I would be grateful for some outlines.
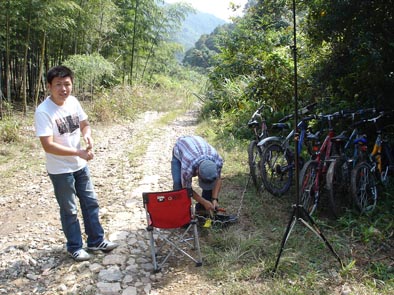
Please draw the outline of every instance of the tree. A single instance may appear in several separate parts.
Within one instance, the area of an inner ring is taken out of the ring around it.
[[[280,0],[274,1],[257,1],[256,6],[251,6],[244,17],[234,20],[234,24],[221,31],[217,34],[215,44],[221,52],[214,57],[214,66],[209,75],[210,87],[210,98],[214,109],[220,109],[224,111],[233,110],[240,107],[240,103],[251,101],[264,101],[275,107],[288,106],[293,97],[292,76],[292,56],[288,46],[292,44],[292,28],[290,8],[285,1]],[[234,93],[226,91],[230,81],[234,81],[243,86],[235,99]]]
[[[393,30],[394,22],[393,0],[377,0],[373,1],[361,0],[344,1],[336,0],[334,1],[308,1],[308,22],[306,27],[311,47],[318,52],[320,48],[325,48],[323,58],[317,59],[311,74],[314,79],[315,84],[325,91],[332,93],[334,103],[346,100],[350,104],[394,108],[394,103],[391,98],[394,90],[394,76],[393,72],[394,64],[394,47],[392,43],[394,36]]]
[[[3,104],[3,97],[7,98],[10,104],[22,105],[23,110],[27,110],[27,105],[31,100],[37,105],[39,101],[45,94],[44,72],[53,66],[61,64],[70,57],[76,55],[98,55],[106,59],[108,63],[116,66],[114,75],[133,78],[142,80],[148,71],[151,75],[158,71],[170,72],[169,68],[173,67],[176,61],[173,53],[180,48],[171,43],[169,39],[170,33],[179,27],[190,6],[186,5],[165,6],[161,0],[59,0],[55,1],[45,0],[7,0],[0,2],[0,53],[1,63],[0,72],[1,108]]]
[[[221,29],[227,26],[223,25],[215,29],[212,33],[208,35],[206,34],[202,35],[199,39],[195,44],[194,48],[189,49],[185,54],[183,61],[184,64],[189,65],[193,67],[197,67],[206,69],[214,65],[214,56],[220,52],[216,44],[216,37],[221,31],[226,29]]]
[[[114,72],[114,65],[105,60],[101,55],[95,53],[91,55],[77,55],[71,56],[66,60],[64,61],[64,65],[65,65],[72,69],[75,74],[75,82],[74,84],[76,89],[79,89],[79,92],[85,94],[85,90],[88,89],[89,90],[91,99],[93,99],[94,88],[98,81],[102,81],[100,80],[105,76],[112,76]]]

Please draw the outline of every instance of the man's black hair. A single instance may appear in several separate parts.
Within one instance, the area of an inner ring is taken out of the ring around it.
[[[55,66],[48,71],[47,76],[47,82],[50,84],[55,77],[62,77],[60,78],[70,77],[72,82],[73,82],[74,76],[74,74],[72,70],[65,66]]]

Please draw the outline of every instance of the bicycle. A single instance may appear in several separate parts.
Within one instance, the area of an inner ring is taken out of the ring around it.
[[[286,193],[291,187],[295,165],[295,155],[292,149],[290,140],[294,137],[295,131],[294,129],[281,141],[272,141],[264,147],[262,156],[263,162],[261,174],[264,185],[267,190],[268,191],[275,196],[280,196]],[[317,117],[314,115],[304,118],[299,122],[297,127],[300,131],[298,143],[299,163],[301,168],[304,161],[301,156],[302,148],[306,144],[309,156],[313,154],[309,142],[318,140],[318,134],[311,133],[307,122]]]
[[[318,142],[315,143],[318,150],[314,158],[306,162],[301,170],[299,179],[300,187],[300,203],[304,207],[308,214],[312,215],[316,210],[319,200],[321,190],[324,186],[323,182],[329,166],[331,158],[333,143],[332,138],[333,140],[335,134],[332,125],[333,119],[341,116],[341,112],[337,112],[333,114],[323,115],[318,115],[319,120],[328,120],[328,132],[322,144]]]
[[[258,192],[260,192],[262,184],[261,176],[260,172],[261,158],[262,151],[258,144],[264,138],[268,137],[268,130],[265,119],[261,114],[263,109],[267,105],[263,104],[254,112],[251,118],[248,122],[248,127],[252,129],[254,134],[254,139],[251,140],[248,146],[247,153],[248,151],[248,163],[251,177],[255,187]]]
[[[344,133],[331,139],[334,144],[333,160],[329,166],[326,176],[326,185],[328,193],[329,206],[334,217],[337,218],[341,216],[351,207],[352,199],[349,195],[351,179],[351,172],[357,163],[364,160],[365,156],[365,152],[367,148],[366,144],[367,142],[365,134],[359,134],[359,126],[365,123],[363,120],[354,122],[355,117],[358,116],[376,112],[377,111],[373,108],[354,111],[347,111],[343,112],[344,118],[351,117],[353,124],[351,125],[353,129],[349,137],[344,136]]]
[[[261,146],[263,151],[262,157],[263,161],[261,167],[261,174],[263,183],[268,192],[275,196],[280,196],[286,193],[292,185],[293,172],[295,167],[295,156],[291,147],[290,140],[295,136],[295,130],[293,129],[285,138],[276,136],[264,138],[257,146]],[[298,122],[297,129],[300,130],[298,145],[298,151],[300,156],[303,145],[311,141],[318,139],[318,135],[312,134],[308,126],[308,121],[317,118],[313,115],[304,118]],[[279,122],[272,125],[274,127],[283,131],[288,125],[282,122],[287,121],[293,117],[293,113],[283,118]],[[316,104],[311,104],[300,110],[300,114],[304,114],[310,111]],[[309,156],[313,153],[307,144]],[[303,162],[302,157],[299,157],[301,167]]]
[[[351,174],[351,182],[352,196],[357,208],[361,214],[370,212],[374,210],[377,204],[378,194],[377,184],[379,183],[385,186],[388,184],[390,175],[391,177],[394,173],[394,159],[393,152],[390,145],[388,136],[383,132],[393,127],[393,125],[389,125],[383,128],[377,123],[384,118],[392,115],[393,111],[387,112],[382,111],[377,117],[370,119],[366,119],[365,122],[371,122],[375,125],[376,131],[376,137],[372,151],[367,158],[356,165]]]

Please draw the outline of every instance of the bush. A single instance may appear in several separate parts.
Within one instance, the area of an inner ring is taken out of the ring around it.
[[[93,101],[89,107],[89,113],[90,121],[95,122],[106,122],[104,123],[116,122],[123,119],[131,119],[137,110],[137,108],[133,98],[134,97],[130,88],[126,87],[116,87],[109,93],[105,92],[101,93],[99,97]]]
[[[8,143],[15,142],[19,140],[20,127],[19,123],[11,118],[12,119],[5,119],[1,121],[0,122],[0,141],[3,142]]]

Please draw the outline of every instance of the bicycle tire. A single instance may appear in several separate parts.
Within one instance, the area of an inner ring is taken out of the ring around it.
[[[257,144],[259,143],[255,140],[253,140],[249,143],[248,150],[248,162],[250,175],[252,179],[252,181],[257,191],[260,192],[262,189],[262,182],[260,169],[261,163],[261,149]]]
[[[299,180],[300,186],[299,197],[300,205],[302,205],[309,215],[312,215],[315,211],[317,207],[319,196],[319,189],[316,190],[316,183],[318,175],[318,162],[315,160],[308,160],[304,165],[300,173]]]
[[[378,195],[376,178],[371,170],[372,168],[370,164],[365,161],[358,163],[352,171],[351,176],[351,180],[352,196],[358,210],[361,214],[368,213],[374,210],[376,206],[377,202]]]
[[[389,143],[384,141],[383,143],[382,141],[382,150],[381,154],[382,160],[382,168],[380,180],[383,186],[387,187],[392,182],[392,178],[394,174],[394,159],[391,148],[389,144]]]
[[[266,190],[275,196],[281,196],[286,193],[289,189],[291,185],[293,176],[293,172],[292,161],[289,155],[282,147],[279,143],[273,142],[264,147],[262,155],[262,160],[261,171],[262,181]]]
[[[331,162],[326,175],[326,180],[329,199],[329,206],[334,217],[338,218],[344,214],[347,210],[351,208],[351,198],[349,198],[349,186],[350,180],[349,169],[348,164],[345,158],[341,157]]]

